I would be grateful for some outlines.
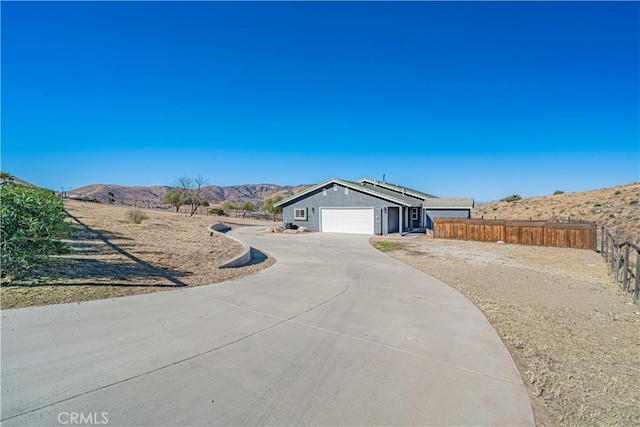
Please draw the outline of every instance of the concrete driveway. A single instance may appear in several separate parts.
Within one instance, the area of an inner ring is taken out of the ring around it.
[[[508,352],[481,312],[452,288],[371,248],[367,236],[319,234],[286,235],[259,233],[254,227],[235,230],[235,235],[279,260],[274,266],[251,277],[209,286],[115,299],[2,312],[2,425],[71,425],[74,418],[87,424],[139,425],[534,425],[533,416],[526,389]]]

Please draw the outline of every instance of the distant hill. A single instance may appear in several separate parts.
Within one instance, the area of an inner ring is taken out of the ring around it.
[[[204,188],[204,197],[212,206],[227,201],[237,203],[249,202],[257,205],[261,204],[266,198],[278,195],[287,197],[308,187],[304,185],[294,186],[281,186],[273,184],[250,184],[235,186],[208,186]],[[148,187],[99,184],[94,184],[72,190],[69,194],[94,198],[100,201],[105,201],[110,191],[116,199],[125,199],[161,203],[164,195],[171,187],[163,186],[152,186]]]
[[[501,219],[538,219],[565,220],[569,219],[578,220],[595,221],[605,226],[625,239],[640,244],[640,182],[636,182],[620,186],[589,191],[528,198],[513,202],[498,202],[482,203],[475,206],[472,213],[472,217],[479,218],[483,216],[488,219],[496,218]]]
[[[36,186],[32,184],[19,178],[9,174],[10,178],[11,177],[9,180],[5,180],[4,177],[1,180],[1,182],[9,181],[14,183],[16,184],[30,186],[34,187]],[[2,172],[3,176],[5,172],[4,171],[0,171],[1,174]]]

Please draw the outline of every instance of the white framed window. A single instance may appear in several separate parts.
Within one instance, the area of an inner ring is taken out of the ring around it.
[[[338,189],[338,185],[336,184],[334,184],[333,189],[335,191],[339,190]]]
[[[346,187],[344,189],[344,194],[347,195],[349,194],[349,189],[350,188]]]
[[[294,209],[294,220],[307,220],[307,209],[305,208],[298,208]]]
[[[327,189],[325,188],[323,188],[323,196],[326,196],[327,194]]]

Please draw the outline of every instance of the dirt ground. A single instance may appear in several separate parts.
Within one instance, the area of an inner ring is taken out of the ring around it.
[[[74,238],[69,241],[73,251],[68,255],[53,257],[33,270],[31,277],[2,284],[0,296],[2,309],[90,300],[169,290],[184,286],[198,286],[240,278],[272,265],[276,261],[267,255],[252,249],[252,262],[247,266],[223,269],[216,266],[241,252],[241,245],[232,239],[218,235],[211,236],[206,227],[217,222],[231,221],[230,226],[241,223],[252,224],[252,220],[232,219],[223,217],[203,216],[190,217],[184,214],[143,209],[139,211],[148,217],[136,225],[129,217],[132,208],[68,200],[65,204],[70,222],[76,231]]]
[[[631,296],[620,291],[613,282],[603,259],[594,251],[432,239],[427,237],[411,238],[373,237],[372,244],[392,256],[443,281],[459,291],[480,308],[496,329],[512,355],[531,394],[537,425],[640,425],[640,306],[631,303]]]

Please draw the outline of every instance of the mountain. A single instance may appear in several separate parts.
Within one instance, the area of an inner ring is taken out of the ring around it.
[[[255,205],[261,204],[266,198],[278,195],[287,197],[308,187],[304,185],[294,186],[281,186],[273,184],[250,184],[235,186],[208,186],[203,188],[204,199],[213,205],[227,201],[237,203],[249,202]],[[107,195],[111,192],[116,200],[123,199],[161,203],[164,195],[171,187],[163,186],[152,186],[148,187],[99,184],[94,184],[72,190],[69,195],[81,196],[95,199],[99,201],[107,201]]]
[[[34,187],[36,186],[32,184],[19,178],[12,175],[4,172],[5,171],[0,171],[0,174],[2,174],[2,177],[0,178],[0,182],[4,183],[5,182],[11,182],[15,184],[24,185]]]
[[[593,221],[605,226],[620,237],[635,243],[640,243],[640,182],[620,186],[589,191],[528,198],[512,202],[503,201],[477,204],[473,210],[472,217],[479,218],[483,216],[488,219],[545,219],[566,221],[567,219]]]

